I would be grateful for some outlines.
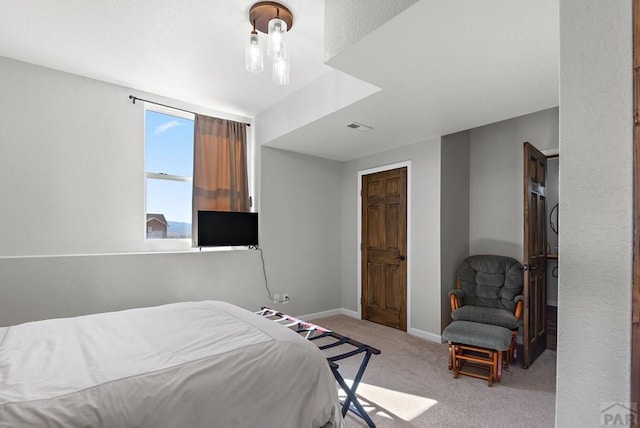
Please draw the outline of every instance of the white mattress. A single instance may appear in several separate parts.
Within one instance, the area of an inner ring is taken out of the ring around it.
[[[324,356],[313,344],[284,327],[245,310],[224,302],[205,301],[180,303],[72,318],[48,320],[0,328],[0,427],[255,427],[299,427],[342,426],[335,381]]]

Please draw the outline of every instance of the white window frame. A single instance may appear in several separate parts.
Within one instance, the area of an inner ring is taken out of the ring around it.
[[[193,177],[173,175],[163,172],[150,172],[146,171],[146,134],[145,132],[143,143],[145,148],[144,153],[145,166],[144,167],[144,207],[143,214],[145,227],[141,228],[143,232],[143,238],[149,250],[158,251],[184,251],[193,250],[192,245],[192,239],[187,238],[177,239],[155,238],[147,238],[146,225],[147,203],[147,182],[148,178],[184,182],[193,182]],[[152,111],[158,113],[165,114],[189,120],[195,121],[195,114],[180,110],[145,102],[144,105],[145,131],[146,133],[146,119],[147,111]]]

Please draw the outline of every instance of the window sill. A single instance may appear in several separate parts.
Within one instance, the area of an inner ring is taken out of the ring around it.
[[[228,251],[247,250],[250,248],[246,246],[235,246],[213,247],[191,247],[192,243],[191,239],[145,239],[145,251],[151,253],[167,253],[190,252],[211,252]]]
[[[151,252],[182,252],[195,251],[198,249],[191,247],[192,243],[191,239],[145,239],[144,246],[145,250]]]

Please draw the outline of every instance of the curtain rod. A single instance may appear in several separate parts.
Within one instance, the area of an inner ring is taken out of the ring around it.
[[[170,108],[176,110],[182,111],[188,113],[195,114],[193,115],[199,114],[185,109],[175,107],[160,103],[148,100],[133,96],[134,95],[129,95],[129,99],[131,99],[134,105],[137,100],[141,101],[146,102],[160,106]],[[250,123],[238,122],[244,124],[248,126],[252,126],[251,125]]]

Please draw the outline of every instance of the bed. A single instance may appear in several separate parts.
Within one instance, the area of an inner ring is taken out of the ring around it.
[[[335,380],[325,357],[317,347],[291,330],[245,310],[224,302],[204,301],[179,303],[71,318],[47,320],[0,328],[0,427],[262,427],[343,427]]]

